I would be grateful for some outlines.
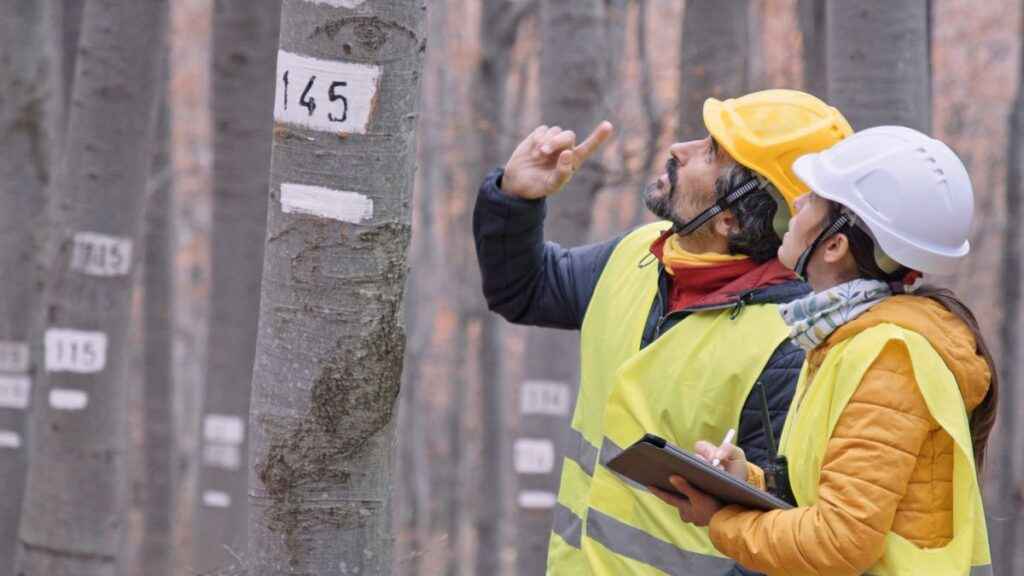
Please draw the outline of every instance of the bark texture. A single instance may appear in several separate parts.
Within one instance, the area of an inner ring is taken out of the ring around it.
[[[161,102],[158,114],[152,167],[145,213],[143,280],[143,379],[144,383],[143,398],[143,521],[141,563],[146,576],[170,576],[173,571],[173,528],[176,471],[174,466],[175,438],[173,411],[173,395],[174,375],[172,367],[173,339],[172,317],[173,287],[173,233],[171,220],[172,170],[170,154],[170,114],[166,63],[161,82]]]
[[[825,24],[826,4],[821,0],[798,0],[798,24],[802,38],[802,43],[804,90],[822,99],[826,97],[826,29]]]
[[[213,29],[212,89],[214,134],[211,293],[206,385],[202,419],[226,417],[247,421],[256,340],[266,227],[276,60],[281,9],[280,1],[219,0],[215,6]],[[246,551],[248,447],[244,437],[236,444],[204,436],[201,429],[200,466],[194,528],[195,570],[204,573],[232,566]],[[230,505],[225,507],[204,506],[202,494],[209,492],[228,494]]]
[[[722,99],[741,96],[750,89],[750,28],[748,18],[749,1],[745,0],[688,0],[685,9],[682,36],[682,52],[680,68],[679,141],[686,141],[705,137],[707,133],[702,116],[703,102],[710,97]]]
[[[304,574],[384,574],[391,566],[389,507],[395,412],[405,340],[400,312],[405,277],[410,215],[409,206],[415,160],[416,110],[425,39],[425,4],[420,0],[363,3],[358,1],[314,2],[287,0],[283,3],[280,43],[281,50],[324,61],[322,80],[334,79],[328,68],[341,62],[380,66],[379,85],[372,102],[350,101],[351,107],[370,106],[366,134],[312,130],[281,123],[275,125],[267,237],[250,421],[251,439],[249,573],[253,575]],[[293,183],[363,194],[373,202],[370,219],[352,223],[282,209],[282,188]],[[321,91],[317,106],[332,105]],[[297,72],[279,65],[278,77],[287,72]],[[358,77],[342,79],[356,86]],[[275,98],[287,97],[279,88]]]
[[[997,450],[995,458],[987,457],[988,462],[999,462],[996,466],[987,466],[995,469],[995,502],[989,501],[989,508],[999,512],[989,517],[993,566],[996,574],[1017,574],[1024,565],[1024,559],[1019,542],[1019,535],[1024,533],[1024,510],[1022,506],[1024,491],[1021,454],[1024,447],[1019,430],[1020,411],[1018,387],[1023,373],[1024,359],[1020,352],[1022,328],[1021,284],[1024,273],[1021,263],[1024,252],[1023,237],[1017,224],[1004,227],[1003,240],[1001,288],[1003,304],[1000,331],[1000,344],[1005,356],[1000,377],[997,424],[988,449],[990,454]],[[1016,97],[1009,119],[1007,177],[1006,222],[1018,223],[1024,214],[1021,197],[1024,193],[1024,172],[1021,167],[1024,160],[1024,73],[1019,78]]]
[[[27,407],[16,396],[29,393],[31,362],[27,352],[31,323],[31,313],[38,301],[37,294],[41,278],[37,266],[47,187],[51,177],[56,112],[62,100],[55,71],[59,60],[51,13],[46,3],[35,0],[2,0],[0,4],[0,89],[0,180],[0,307],[0,436],[0,483],[6,495],[0,501],[0,567],[13,565],[26,467],[25,419]]]
[[[826,70],[829,103],[842,111],[855,130],[890,124],[903,125],[927,132],[931,124],[931,103],[928,0],[910,0],[899,2],[880,0],[866,0],[855,2],[827,0],[825,39],[827,57]]]
[[[96,0],[85,5],[64,157],[54,182],[53,224],[45,255],[48,268],[39,333],[53,336],[48,351],[52,358],[36,378],[38,404],[33,417],[27,488],[22,508],[16,573],[30,575],[112,575],[115,570],[118,542],[126,508],[124,475],[126,394],[121,372],[126,358],[131,293],[130,260],[123,244],[116,250],[89,242],[76,244],[75,237],[82,233],[102,234],[137,244],[151,157],[152,116],[160,83],[161,55],[168,2],[159,0]],[[90,332],[89,336],[75,341],[48,329],[61,329]],[[96,276],[97,269],[114,274]],[[101,334],[107,343],[104,357]]]
[[[621,50],[621,45],[609,46],[605,0],[583,0],[576,2],[542,0],[540,15],[541,45],[540,77],[547,80],[540,83],[541,115],[545,124],[575,131],[579,143],[608,115],[604,100],[616,87],[609,86],[610,66],[609,50]],[[545,571],[552,509],[531,499],[528,494],[557,494],[562,460],[562,441],[569,423],[570,402],[566,402],[563,414],[531,411],[520,413],[520,442],[551,442],[555,465],[546,473],[517,470],[517,573],[522,574],[541,574]],[[523,394],[535,394],[537,384],[550,391],[556,386],[566,398],[574,398],[578,387],[579,357],[578,334],[553,330],[534,330],[527,339],[523,382],[518,388],[516,407],[523,408]],[[566,246],[586,244],[596,197],[604,183],[605,174],[598,156],[586,163],[564,190],[549,200],[545,230],[546,238]],[[513,465],[519,459],[514,454]]]

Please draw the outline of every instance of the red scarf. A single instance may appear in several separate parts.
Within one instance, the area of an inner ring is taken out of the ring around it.
[[[761,266],[749,258],[719,264],[698,266],[674,264],[668,277],[670,284],[668,313],[687,308],[707,299],[745,275],[757,269]],[[652,245],[650,251],[660,261],[664,262],[664,245],[668,238],[672,234],[670,230],[657,239]]]

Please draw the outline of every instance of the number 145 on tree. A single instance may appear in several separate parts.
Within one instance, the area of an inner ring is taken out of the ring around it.
[[[330,61],[303,56],[285,51],[278,51],[277,81],[274,117],[277,122],[296,125],[315,130],[336,133],[366,134],[375,106],[381,73],[380,66]]]

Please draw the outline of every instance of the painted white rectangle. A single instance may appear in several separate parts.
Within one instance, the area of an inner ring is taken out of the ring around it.
[[[321,131],[336,133],[365,134],[374,113],[381,74],[380,66],[326,60],[304,56],[285,51],[278,51],[274,117],[276,121]]]
[[[518,493],[517,498],[518,507],[532,509],[548,509],[552,508],[556,505],[557,499],[555,493],[544,491],[536,491],[526,490]]]
[[[205,441],[214,443],[231,444],[239,444],[244,440],[245,432],[245,422],[238,416],[211,413],[205,416],[203,427],[203,437]]]
[[[314,3],[321,4],[325,4],[336,7],[353,8],[357,7],[364,3],[367,0],[306,0]]]
[[[68,389],[52,389],[49,393],[49,404],[54,409],[64,411],[79,411],[85,409],[88,404],[88,394],[84,391]]]
[[[204,506],[216,508],[228,508],[231,504],[231,498],[229,494],[219,491],[208,490],[202,492],[202,502]]]
[[[71,263],[71,269],[88,275],[104,277],[110,277],[127,275],[130,271],[132,262],[132,239],[90,232],[80,232],[75,234]]]
[[[514,455],[514,468],[516,472],[523,474],[545,474],[551,472],[554,467],[554,446],[550,440],[542,439],[522,438],[515,440],[513,449]]]
[[[16,449],[21,447],[21,435],[15,432],[6,430],[0,430],[0,449]]]
[[[0,341],[0,372],[17,373],[23,373],[27,372],[29,368],[30,353],[28,343],[12,341]]]
[[[238,470],[241,465],[241,452],[238,445],[220,444],[207,444],[203,446],[203,464],[209,467],[218,468],[229,470]]]
[[[535,414],[557,416],[568,416],[570,405],[570,397],[569,386],[565,383],[553,381],[530,380],[524,382],[521,389],[520,404],[521,413],[525,415]]]
[[[28,376],[22,375],[0,375],[0,408],[5,408],[23,410],[28,407],[30,398],[31,380]]]
[[[359,223],[371,220],[373,216],[373,200],[359,193],[334,190],[322,187],[287,183],[282,183],[280,199],[283,212],[310,215],[352,223]]]
[[[106,334],[100,332],[55,328],[49,328],[45,334],[45,364],[47,372],[97,373],[103,370],[106,364],[107,338]]]

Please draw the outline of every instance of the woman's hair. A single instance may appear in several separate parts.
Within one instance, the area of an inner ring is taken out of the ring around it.
[[[969,420],[976,467],[980,478],[983,467],[987,442],[995,421],[999,389],[997,367],[974,315],[967,305],[951,290],[931,285],[924,285],[914,291],[914,295],[929,298],[939,303],[964,322],[973,334],[976,345],[976,352],[983,357],[989,366],[991,375],[989,389],[980,404],[971,412]],[[887,273],[879,264],[875,242],[868,232],[858,225],[847,225],[841,232],[846,236],[860,276],[897,285],[895,292],[902,291],[904,282],[914,271],[902,265]],[[830,218],[836,218],[842,211],[841,205],[830,201]]]

